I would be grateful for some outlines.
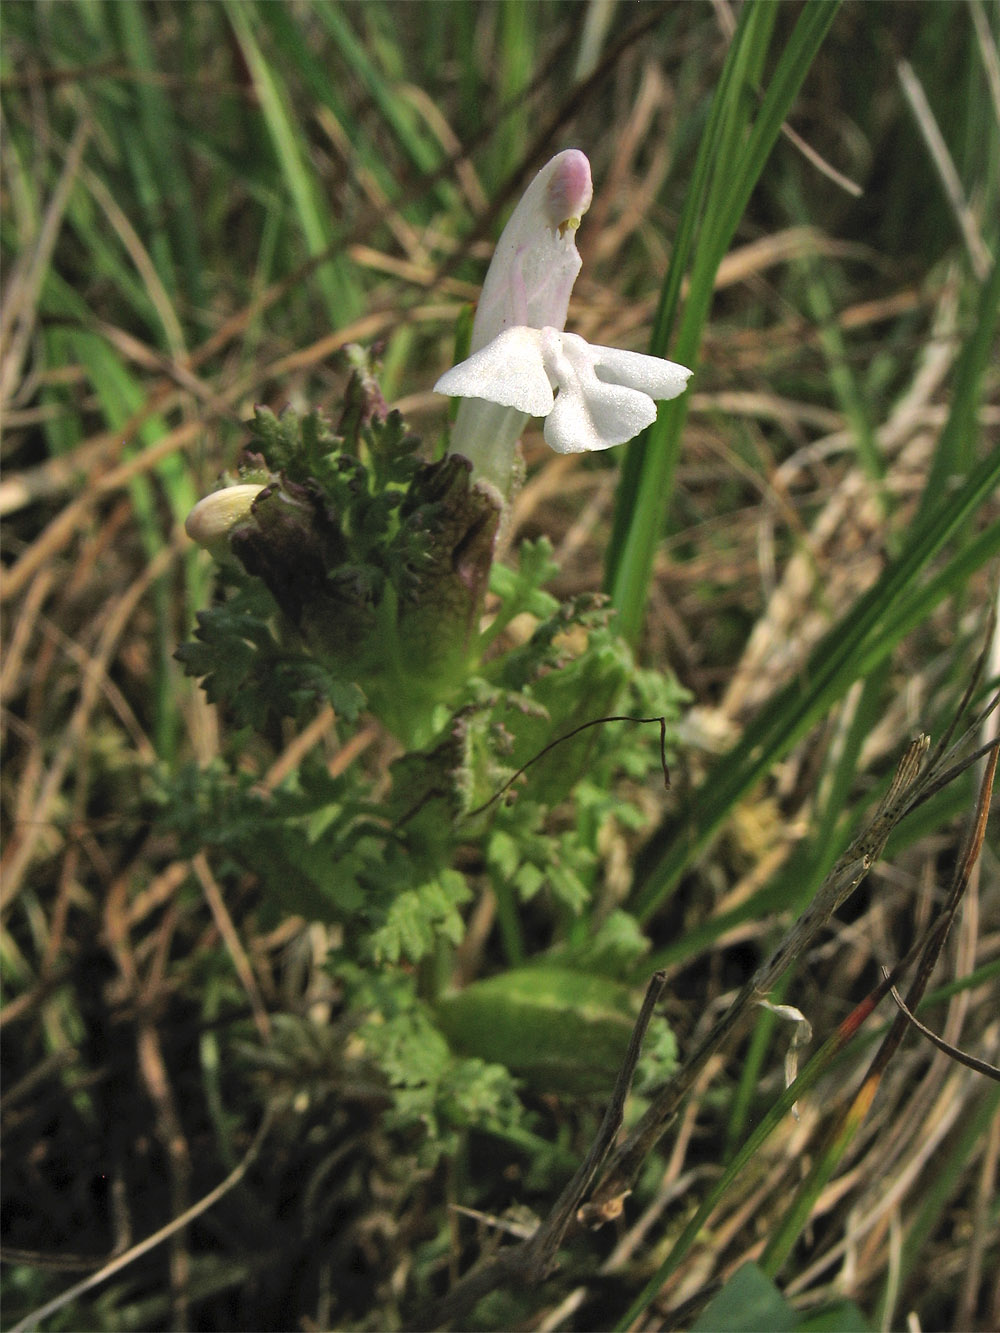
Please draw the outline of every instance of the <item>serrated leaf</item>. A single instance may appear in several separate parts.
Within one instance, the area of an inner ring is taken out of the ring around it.
[[[509,833],[501,829],[495,829],[491,835],[487,847],[487,860],[491,869],[505,879],[512,879],[518,868],[520,861],[520,853],[516,839]]]
[[[451,870],[443,870],[438,878],[419,887],[399,894],[390,906],[385,923],[371,936],[371,948],[375,962],[396,964],[403,956],[414,964],[431,951],[439,937],[456,944],[460,942],[464,932],[464,924],[458,907],[472,896],[463,875]]]
[[[483,637],[485,643],[492,642],[517,615],[528,613],[543,621],[557,613],[559,604],[556,598],[544,591],[544,586],[559,570],[552,556],[552,548],[547,539],[542,538],[535,542],[524,540],[519,549],[519,561],[517,570],[501,564],[494,565],[490,573],[490,589],[499,599],[500,607],[494,620]]]
[[[513,882],[521,899],[526,902],[530,901],[539,891],[545,883],[545,875],[535,864],[527,863],[519,867],[513,877]]]

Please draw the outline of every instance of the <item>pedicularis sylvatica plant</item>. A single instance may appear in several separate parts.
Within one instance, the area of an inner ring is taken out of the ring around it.
[[[257,886],[261,912],[323,921],[345,1017],[342,1058],[374,1065],[392,1090],[394,1124],[423,1127],[422,1154],[431,1161],[469,1125],[515,1139],[530,1131],[525,1089],[606,1093],[622,1058],[635,1013],[635,995],[620,980],[647,945],[603,873],[602,846],[643,821],[639,796],[661,767],[654,731],[622,722],[584,726],[607,714],[666,718],[668,740],[682,695],[672,678],[638,670],[601,595],[582,595],[562,604],[544,589],[555,571],[548,542],[525,543],[507,560],[508,514],[522,471],[518,441],[529,417],[544,418],[544,440],[559,453],[603,450],[631,439],[655,419],[657,402],[683,393],[690,371],[659,358],[589,344],[563,328],[580,262],[574,234],[593,197],[589,160],[571,148],[540,170],[506,224],[484,283],[467,358],[439,378],[436,391],[461,400],[446,453],[435,459],[383,400],[367,353],[351,348],[352,371],[338,419],[258,408],[238,474],[196,506],[187,520],[188,534],[218,558],[218,595],[178,657],[230,723],[225,758],[209,770],[187,771],[164,787],[164,817],[193,848],[210,850],[218,876]],[[323,705],[333,706],[340,743],[372,715],[398,743],[388,774],[364,763],[338,764],[313,750],[283,783],[263,791],[260,776],[291,722],[303,725]],[[496,945],[480,962],[478,979],[457,988],[454,965],[471,908],[486,892],[496,895]],[[670,1071],[674,1046],[666,1029],[651,1044],[647,1081]],[[515,617],[533,633],[507,634]]]

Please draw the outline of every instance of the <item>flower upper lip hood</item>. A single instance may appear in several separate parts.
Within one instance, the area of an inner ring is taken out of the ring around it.
[[[473,326],[470,351],[476,353],[506,329],[517,326],[564,328],[571,292],[582,263],[575,242],[575,232],[593,197],[590,163],[582,152],[571,148],[559,154],[538,172],[516,207],[500,237],[484,283]]]
[[[504,229],[488,272],[473,327],[469,357],[439,378],[434,390],[463,398],[452,432],[451,451],[469,457],[475,477],[495,487],[505,500],[511,491],[517,441],[529,416],[545,417],[544,438],[556,452],[567,453],[607,449],[633,438],[656,419],[656,403],[683,393],[691,371],[657,357],[588,344],[581,336],[563,332],[571,291],[581,265],[574,232],[592,199],[591,167],[582,151],[571,149],[557,155],[535,176]]]

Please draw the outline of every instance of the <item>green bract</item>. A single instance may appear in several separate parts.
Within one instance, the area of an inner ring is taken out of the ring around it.
[[[470,464],[457,456],[426,463],[397,412],[388,412],[366,367],[360,367],[349,385],[343,415],[335,430],[315,412],[276,414],[259,407],[250,426],[253,442],[242,471],[253,474],[257,492],[247,482],[202,500],[196,512],[224,511],[228,524],[212,537],[228,536],[228,549],[246,572],[267,587],[273,603],[267,629],[260,622],[255,629],[224,605],[200,614],[196,645],[186,645],[178,655],[190,673],[208,677],[210,697],[220,698],[221,677],[239,672],[238,684],[280,711],[296,712],[292,704],[301,690],[329,698],[339,710],[357,711],[345,698],[345,685],[362,691],[368,706],[406,743],[427,741],[444,719],[435,710],[461,687],[477,649],[478,629],[500,515],[495,499],[470,484]],[[278,665],[290,677],[287,709],[265,686]],[[238,522],[224,502],[229,491],[241,502]]]

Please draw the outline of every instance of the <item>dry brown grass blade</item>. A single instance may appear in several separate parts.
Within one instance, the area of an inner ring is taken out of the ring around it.
[[[84,117],[78,124],[67,150],[64,165],[54,192],[44,212],[44,218],[30,258],[26,255],[15,264],[7,285],[0,315],[0,404],[6,406],[15,394],[35,326],[38,296],[57,240],[70,195],[81,170],[84,152],[91,133],[90,122]]]
[[[56,567],[49,567],[42,570],[31,584],[7,642],[0,667],[0,703],[6,703],[18,686],[25,664],[26,655],[34,635],[38,616],[57,580]]]
[[[188,358],[180,321],[150,254],[132,223],[115,199],[112,193],[97,173],[84,167],[83,178],[94,199],[120,240],[141,279],[162,325],[172,356],[182,365]]]
[[[60,790],[86,732],[89,720],[102,690],[115,650],[129,620],[145,594],[177,558],[187,539],[179,532],[170,545],[165,547],[155,556],[122,596],[108,620],[88,670],[84,674],[79,697],[56,753],[40,783],[31,818],[23,823],[19,836],[7,850],[3,863],[3,884],[0,893],[0,912],[7,912],[19,892],[23,876],[30,864],[39,838],[48,818],[51,805]]]
[[[137,1053],[139,1069],[154,1108],[156,1129],[169,1166],[171,1204],[175,1217],[183,1217],[190,1211],[189,1200],[192,1177],[192,1159],[176,1095],[169,1076],[158,1030],[150,1017],[141,1018],[137,1034]],[[189,1325],[191,1259],[186,1241],[187,1226],[172,1228],[169,1238],[170,1250],[170,1301],[174,1327],[182,1330]]]
[[[100,499],[120,489],[137,477],[153,470],[160,461],[183,448],[201,435],[206,427],[200,421],[191,421],[171,431],[161,440],[102,476],[94,479],[85,491],[68,504],[44,530],[4,577],[0,601],[9,601],[19,594],[29,579],[58,555],[78,531],[85,515]],[[183,546],[179,541],[175,547],[168,548],[173,559]]]
[[[802,667],[810,649],[828,627],[831,617],[868,589],[881,570],[885,532],[881,516],[871,501],[870,486],[859,464],[848,469],[826,495],[824,503],[803,541],[788,561],[750,635],[719,709],[725,719],[740,718],[762,703],[774,684]],[[920,476],[930,450],[933,421],[928,414],[954,362],[956,348],[953,340],[958,318],[952,286],[947,285],[938,300],[933,331],[907,388],[876,432],[881,456],[886,462],[886,486],[906,497],[912,490],[909,479]],[[802,472],[813,468],[823,457],[855,447],[851,431],[836,427],[829,435],[792,454],[776,471],[773,486],[778,495],[788,492]],[[771,526],[774,521],[766,510],[762,521]]]
[[[151,388],[145,403],[124,424],[121,429],[101,432],[79,445],[67,455],[56,455],[35,466],[27,468],[0,481],[0,517],[11,515],[34,503],[52,498],[79,485],[82,479],[101,468],[112,465],[126,447],[129,439],[155,414],[174,410],[182,397],[175,385],[164,382]]]
[[[201,886],[216,925],[229,953],[238,976],[248,998],[257,1030],[262,1040],[266,1042],[270,1039],[271,1031],[270,1019],[262,998],[254,971],[226,905],[223,894],[211,871],[206,855],[200,851],[192,860],[192,868]]]
[[[13,1326],[10,1333],[28,1333],[51,1315],[64,1308],[79,1297],[98,1286],[187,1227],[238,1186],[256,1160],[273,1121],[273,1112],[267,1111],[246,1154],[233,1171],[215,1188],[169,1223],[105,1265],[100,1269],[30,1314]]]

